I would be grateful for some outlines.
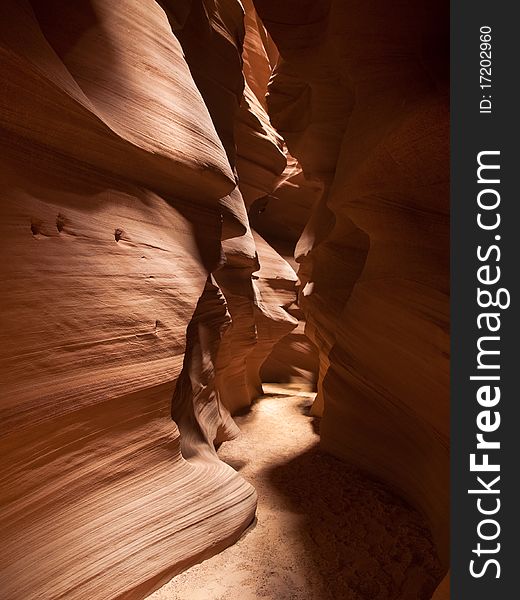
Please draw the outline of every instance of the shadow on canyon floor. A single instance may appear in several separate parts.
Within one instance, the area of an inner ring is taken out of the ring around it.
[[[311,555],[333,599],[395,600],[421,600],[430,598],[442,574],[426,524],[421,516],[383,486],[331,456],[321,452],[316,444],[305,452],[269,471],[269,481],[293,512],[302,515],[302,526],[305,531],[301,538],[304,552]]]
[[[235,418],[243,435],[219,448],[219,456],[255,486],[259,497],[256,524],[234,545],[212,558],[181,573],[152,596],[154,600],[367,600],[425,600],[430,598],[442,574],[425,521],[420,515],[379,483],[320,450],[317,429],[319,420],[308,416],[313,394],[298,395],[293,389],[284,393],[268,394],[255,403],[248,414]]]

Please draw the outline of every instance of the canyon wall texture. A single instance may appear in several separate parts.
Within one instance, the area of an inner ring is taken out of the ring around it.
[[[448,199],[447,6],[443,2],[324,0],[192,0],[74,0],[6,0],[0,4],[0,144],[2,283],[0,338],[0,462],[0,591],[11,600],[101,600],[142,598],[174,574],[233,543],[254,519],[257,493],[234,469],[219,460],[214,448],[239,434],[232,417],[262,392],[261,380],[303,382],[319,389],[313,411],[321,417],[322,448],[385,480],[428,515],[441,558],[447,560],[448,512]]]
[[[300,283],[299,304],[306,318],[306,332],[319,349],[320,375],[314,413],[323,415],[320,432],[322,447],[365,469],[394,486],[428,515],[443,563],[448,557],[448,444],[449,295],[448,34],[448,2],[402,0],[365,2],[332,0],[293,1],[255,0],[255,7],[281,55],[269,84],[267,107],[272,122],[303,169],[306,179],[322,184],[322,196],[315,203],[295,250]]]
[[[254,517],[256,498],[254,489],[216,455],[215,446],[238,433],[229,411],[245,406],[261,391],[258,369],[274,344],[298,323],[285,309],[294,304],[296,276],[291,266],[248,226],[247,205],[274,189],[287,164],[281,139],[270,125],[264,107],[244,82],[241,56],[245,33],[242,5],[234,0],[219,3],[83,0],[77,2],[6,0],[0,7],[0,69],[3,84],[0,99],[2,278],[0,345],[1,406],[0,587],[2,597],[23,600],[141,598],[181,569],[224,548],[238,538]]]

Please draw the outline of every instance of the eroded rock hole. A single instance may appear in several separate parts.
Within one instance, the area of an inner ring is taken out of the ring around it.
[[[38,236],[41,232],[42,225],[42,221],[38,220],[32,220],[31,222],[30,229],[33,236]]]
[[[66,221],[65,217],[64,217],[61,213],[57,215],[56,221],[56,225],[57,231],[61,233],[65,227]]]

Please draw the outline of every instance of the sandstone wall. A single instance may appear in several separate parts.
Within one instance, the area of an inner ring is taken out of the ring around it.
[[[214,446],[239,432],[227,409],[247,405],[259,390],[258,368],[274,343],[297,324],[284,308],[295,302],[294,270],[262,240],[252,235],[236,172],[242,171],[246,199],[271,192],[286,164],[279,137],[269,125],[265,110],[244,86],[241,57],[244,32],[242,5],[234,0],[219,3],[85,0],[75,2],[7,0],[0,6],[0,143],[2,148],[1,187],[2,284],[0,342],[1,405],[0,590],[11,600],[141,598],[176,572],[235,541],[255,516],[256,492],[233,469],[217,459]],[[226,371],[229,367],[243,384],[237,393]],[[237,154],[235,139],[246,138]]]
[[[254,518],[255,490],[216,456],[215,446],[239,433],[231,415],[261,393],[261,378],[313,383],[319,370],[314,414],[322,415],[322,447],[387,481],[428,514],[442,559],[447,560],[448,505],[448,311],[447,26],[446,3],[336,0],[245,1],[103,0],[6,0],[0,4],[0,95],[2,296],[0,318],[1,437],[0,512],[0,590],[12,600],[141,598],[175,573],[234,542]]]
[[[428,515],[441,556],[446,564],[448,552],[448,369],[449,365],[448,290],[449,277],[448,158],[448,3],[430,1],[364,2],[332,0],[276,2],[272,0],[255,0],[255,7],[281,55],[269,85],[267,103],[271,121],[284,138],[292,155],[297,158],[308,180],[322,183],[322,197],[316,201],[296,248],[300,286],[299,302],[307,321],[306,332],[320,350],[320,375],[314,413],[322,414],[321,443],[325,449],[371,472],[391,484]]]

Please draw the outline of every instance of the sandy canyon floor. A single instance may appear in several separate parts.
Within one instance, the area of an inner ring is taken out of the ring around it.
[[[180,574],[150,596],[149,600],[419,600],[430,598],[441,576],[441,570],[424,519],[379,483],[319,450],[318,420],[308,416],[313,394],[270,384],[263,387],[267,394],[256,402],[248,414],[235,418],[243,434],[235,440],[223,444],[219,451],[220,458],[240,472],[257,490],[259,499],[256,522],[234,546]]]

